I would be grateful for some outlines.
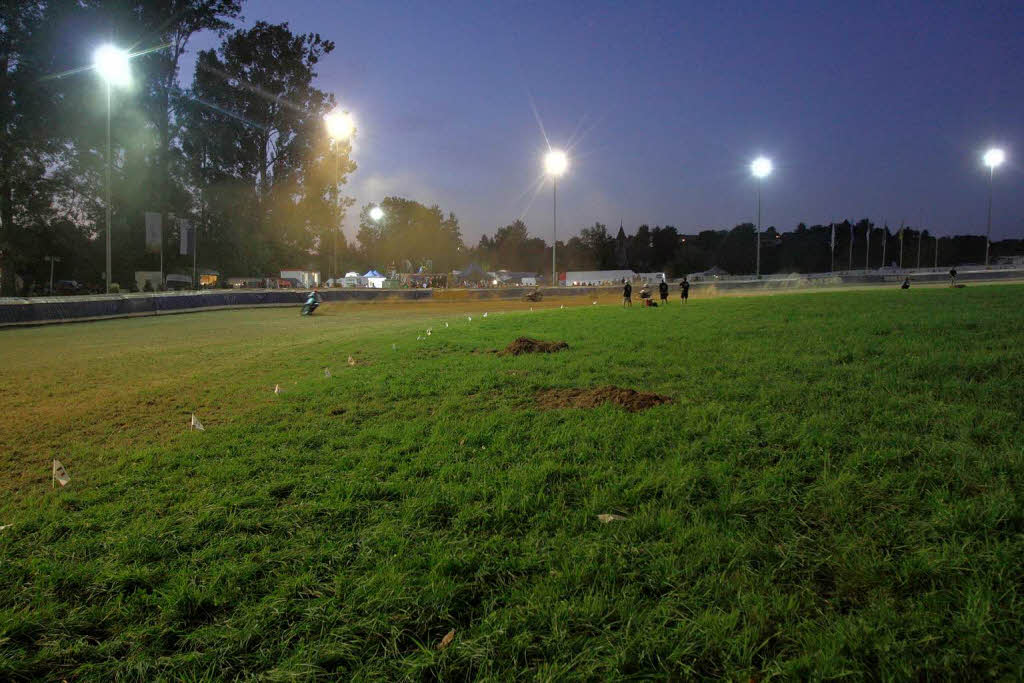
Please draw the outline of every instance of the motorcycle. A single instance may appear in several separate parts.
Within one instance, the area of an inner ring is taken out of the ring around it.
[[[314,290],[310,295],[302,307],[301,312],[301,316],[310,316],[318,307],[320,303],[320,298]]]

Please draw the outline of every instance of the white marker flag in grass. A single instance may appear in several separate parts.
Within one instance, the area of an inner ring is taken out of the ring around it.
[[[350,355],[347,360],[349,366],[355,366],[356,362],[354,358]]]
[[[197,431],[205,431],[204,427],[194,413],[192,413],[190,423],[190,431],[196,430]]]
[[[468,321],[471,322],[472,322],[472,318],[471,316],[467,316]]]
[[[488,313],[486,311],[483,315],[484,318],[487,318],[488,317]]]
[[[52,469],[52,485],[54,488],[58,481],[62,487],[66,486],[70,481],[70,477],[65,468],[59,460],[53,458]]]
[[[274,390],[274,394],[277,395],[281,393],[281,390],[279,384],[275,384]]]
[[[450,327],[449,326],[449,324],[446,320],[445,325],[446,328]]]
[[[329,368],[324,368],[324,374],[325,378],[329,378],[332,376],[330,371]]]

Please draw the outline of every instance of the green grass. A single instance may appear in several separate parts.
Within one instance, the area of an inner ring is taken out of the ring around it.
[[[996,286],[699,300],[658,310],[601,306],[458,316],[455,308],[328,307],[309,321],[290,309],[209,313],[1,332],[0,459],[6,493],[0,504],[0,602],[0,679],[234,679],[592,680],[654,678],[794,679],[1024,679],[1024,508],[1021,497],[1024,468],[1024,286]],[[605,384],[668,394],[674,402],[636,415],[615,409],[539,411],[531,398],[539,389]],[[521,334],[569,342],[569,352],[504,359],[487,353]],[[50,490],[49,458],[60,457],[74,479],[66,489]],[[185,431],[193,409],[208,431]],[[618,513],[627,519],[602,525],[600,513]],[[442,652],[436,646],[452,628],[456,637]]]

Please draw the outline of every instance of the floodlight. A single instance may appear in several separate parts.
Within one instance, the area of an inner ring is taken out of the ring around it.
[[[1005,160],[1005,154],[1003,150],[998,148],[992,148],[986,152],[983,158],[985,164],[991,168],[999,167]]]
[[[551,149],[545,156],[544,160],[545,170],[547,174],[556,177],[560,176],[565,173],[568,167],[568,158],[564,151],[557,149]]]
[[[376,222],[378,222],[384,217],[385,213],[380,206],[374,206],[369,213],[370,218]]]
[[[93,66],[97,72],[109,85],[123,87],[130,85],[131,81],[131,75],[129,63],[130,54],[110,44],[99,47],[94,53]]]
[[[350,113],[343,111],[336,111],[329,114],[325,115],[324,119],[328,134],[332,140],[339,141],[348,139],[353,133],[355,128],[354,119]]]
[[[773,171],[773,166],[770,159],[763,157],[759,157],[751,163],[750,169],[753,175],[758,178],[762,178],[767,176]]]

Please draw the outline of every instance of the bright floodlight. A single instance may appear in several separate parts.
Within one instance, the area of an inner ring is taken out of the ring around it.
[[[770,159],[763,157],[759,157],[752,162],[750,167],[753,175],[758,178],[762,178],[767,176],[773,171],[773,166]]]
[[[546,154],[544,160],[545,170],[548,175],[558,177],[566,172],[568,165],[568,159],[566,153],[557,149],[553,149]]]
[[[110,85],[121,87],[129,86],[131,77],[128,52],[108,44],[100,47],[95,51],[93,66],[102,78]]]
[[[334,141],[340,141],[348,139],[354,131],[355,126],[353,116],[347,112],[341,111],[337,111],[326,115],[324,118],[328,134]]]
[[[384,216],[384,212],[380,206],[374,206],[369,213],[370,217],[375,221],[380,221]]]
[[[986,152],[983,158],[985,164],[991,168],[995,168],[1003,163],[1005,159],[1005,154],[1003,150],[998,148],[992,148]]]

